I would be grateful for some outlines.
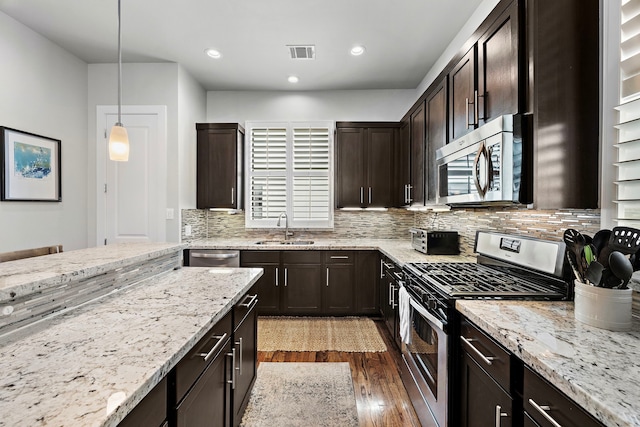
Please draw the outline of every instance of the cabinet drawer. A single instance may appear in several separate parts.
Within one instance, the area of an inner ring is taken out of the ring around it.
[[[205,369],[224,347],[226,342],[230,339],[232,330],[232,313],[230,312],[214,325],[210,330],[176,366],[176,402],[180,402],[190,388]]]
[[[462,349],[474,360],[502,387],[508,392],[511,392],[511,370],[510,353],[466,319],[461,322],[460,342]]]
[[[309,250],[307,251],[283,251],[282,255],[283,263],[296,264],[321,264],[322,251]]]
[[[259,250],[253,251],[249,250],[247,251],[241,251],[241,265],[245,265],[247,263],[256,263],[260,264],[275,263],[275,264],[279,263],[280,257],[280,251],[265,251]]]
[[[324,262],[327,264],[353,264],[355,256],[353,251],[324,251]]]
[[[248,293],[233,307],[233,330],[235,331],[238,327],[244,320],[247,315],[255,308],[258,302],[258,294],[254,293]]]
[[[525,367],[524,372],[523,395],[523,404],[525,412],[525,419],[527,415],[538,424],[542,427],[550,427],[554,425],[548,418],[554,419],[556,423],[565,427],[594,427],[603,425],[584,410],[558,389],[527,367]]]

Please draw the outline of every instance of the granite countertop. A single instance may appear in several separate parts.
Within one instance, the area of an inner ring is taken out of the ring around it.
[[[184,248],[186,244],[166,243],[121,243],[116,244],[71,251],[55,254],[0,263],[0,301],[17,298],[41,291],[46,288],[97,275],[126,266],[136,264],[148,259],[154,258],[173,253]]]
[[[0,365],[3,373],[0,384],[0,426],[72,426],[115,426],[130,411],[244,294],[262,274],[262,269],[229,269],[186,268],[154,276],[98,300],[56,316],[24,338],[0,347]]]
[[[192,249],[226,249],[249,250],[378,250],[401,266],[406,263],[415,262],[476,262],[475,256],[455,255],[429,255],[423,254],[413,249],[409,240],[395,239],[312,239],[314,243],[310,245],[255,244],[262,239],[205,239],[192,242],[188,246]]]
[[[522,360],[527,365],[557,387],[607,426],[640,426],[640,320],[634,317],[632,330],[628,332],[612,332],[587,325],[574,320],[574,304],[569,302],[484,301],[460,300],[455,303],[458,310]]]

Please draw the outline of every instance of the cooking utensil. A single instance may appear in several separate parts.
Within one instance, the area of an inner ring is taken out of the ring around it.
[[[598,262],[602,264],[606,269],[610,265],[608,264],[609,256],[612,250],[609,246],[609,242],[612,235],[612,230],[604,229],[599,231],[595,234],[593,239],[593,243],[596,248],[597,252],[597,258]]]
[[[566,256],[568,263],[571,268],[575,278],[576,279],[581,282],[584,282],[584,278],[581,276],[576,267],[575,256],[572,251],[566,251]]]
[[[591,244],[586,244],[584,247],[583,252],[583,256],[586,263],[587,267],[593,262],[597,260],[596,259],[595,255],[596,251],[595,247]]]
[[[586,268],[586,261],[583,265],[583,254],[585,243],[584,237],[581,233],[574,229],[566,229],[563,235],[563,239],[569,251],[567,253],[569,258],[570,264],[573,263],[572,267],[575,267],[575,269],[580,275],[576,277],[582,282],[584,282],[584,275]]]
[[[618,251],[623,254],[630,255],[635,254],[640,248],[640,230],[630,227],[614,227],[611,234],[608,246],[614,251]]]
[[[585,273],[585,279],[589,281],[593,286],[601,286],[602,275],[604,270],[604,266],[597,261],[592,261],[589,265]]]
[[[610,256],[609,260],[609,264],[612,274],[616,277],[621,281],[620,286],[619,284],[620,289],[626,289],[628,283],[633,273],[633,268],[631,263],[624,255],[624,254],[618,251],[613,251]]]

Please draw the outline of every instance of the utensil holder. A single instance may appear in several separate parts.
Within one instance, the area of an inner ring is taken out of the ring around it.
[[[613,289],[597,287],[588,285],[575,280],[575,319],[588,325],[612,331],[626,331],[631,328],[632,320],[632,289]]]

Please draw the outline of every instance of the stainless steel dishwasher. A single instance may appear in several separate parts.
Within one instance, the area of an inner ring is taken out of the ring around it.
[[[189,249],[188,266],[193,267],[239,267],[240,259],[240,252],[236,250],[203,249],[202,249]]]

